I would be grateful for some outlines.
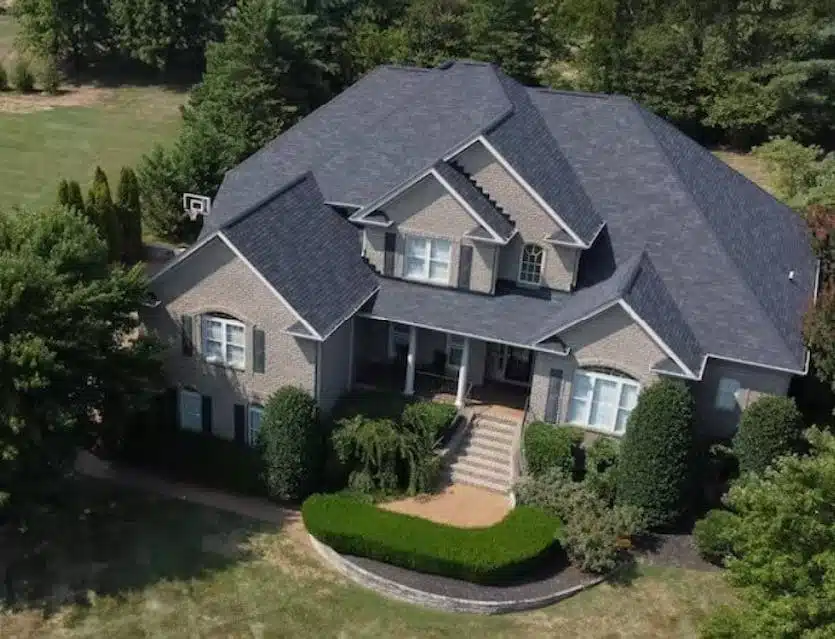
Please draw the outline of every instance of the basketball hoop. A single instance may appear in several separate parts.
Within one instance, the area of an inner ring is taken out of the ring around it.
[[[210,212],[211,204],[210,198],[207,196],[189,193],[184,193],[183,198],[183,205],[184,213],[191,221],[195,221],[199,215],[207,216]]]

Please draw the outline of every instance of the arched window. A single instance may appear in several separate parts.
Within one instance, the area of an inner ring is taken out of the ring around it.
[[[541,246],[533,244],[525,244],[522,250],[518,280],[520,283],[528,285],[540,285],[541,279],[544,257],[544,252]]]
[[[612,374],[586,369],[576,371],[573,379],[567,421],[573,424],[590,427],[615,434],[624,434],[628,419],[637,402],[640,386],[635,380],[618,373]]]

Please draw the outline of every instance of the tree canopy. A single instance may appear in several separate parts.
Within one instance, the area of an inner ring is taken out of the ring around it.
[[[74,456],[75,447],[90,440],[144,402],[159,382],[160,368],[156,345],[144,338],[137,338],[137,312],[146,293],[146,281],[141,266],[127,271],[109,266],[107,246],[96,230],[83,216],[67,208],[58,208],[20,213],[0,213],[0,424],[0,492],[10,506],[24,506],[40,491],[52,487],[57,477],[68,470]]]

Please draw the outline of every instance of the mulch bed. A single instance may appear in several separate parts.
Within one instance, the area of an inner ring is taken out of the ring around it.
[[[692,534],[676,533],[653,533],[645,536],[638,544],[637,561],[645,565],[680,568],[705,571],[718,571],[718,567],[705,561],[697,552]]]
[[[546,566],[537,574],[531,575],[530,580],[523,583],[516,583],[505,586],[486,586],[441,576],[416,572],[366,558],[346,555],[346,559],[372,573],[400,584],[425,592],[442,596],[479,601],[501,602],[541,598],[580,585],[588,585],[598,580],[595,576],[586,574],[571,566],[558,562],[554,562]]]

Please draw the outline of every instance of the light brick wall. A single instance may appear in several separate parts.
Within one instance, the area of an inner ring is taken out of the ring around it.
[[[579,255],[579,250],[556,246],[544,241],[545,237],[559,229],[559,225],[492,156],[482,144],[476,143],[454,158],[474,179],[504,210],[515,222],[518,234],[509,245],[501,249],[498,276],[503,279],[517,281],[522,246],[526,243],[535,243],[545,249],[545,266],[543,276],[543,285],[556,290],[570,290],[573,284]]]
[[[311,341],[294,338],[281,331],[297,319],[254,274],[219,240],[214,240],[151,284],[152,289],[162,303],[155,309],[146,309],[142,314],[146,327],[158,335],[168,346],[165,359],[165,369],[171,383],[193,388],[202,394],[212,396],[213,432],[218,436],[230,438],[234,436],[233,406],[237,403],[264,403],[271,392],[284,385],[296,385],[313,394],[315,381],[316,344]],[[237,371],[205,362],[200,355],[201,343],[198,316],[212,312],[226,313],[244,323],[246,328],[246,371]],[[265,374],[252,373],[252,330],[255,325],[265,332]],[[183,313],[194,317],[195,355],[182,356],[180,318]]]
[[[378,227],[364,227],[364,238],[363,245],[366,257],[370,263],[378,272],[382,273],[384,269],[385,247],[385,236],[386,230]]]
[[[465,241],[464,244],[469,244],[473,246],[473,253],[470,283],[470,289],[479,292],[492,294],[495,290],[495,284],[498,271],[498,254],[500,247],[480,242],[475,242]]]

